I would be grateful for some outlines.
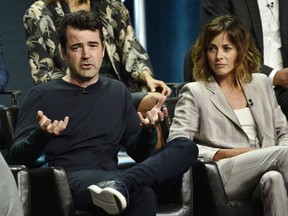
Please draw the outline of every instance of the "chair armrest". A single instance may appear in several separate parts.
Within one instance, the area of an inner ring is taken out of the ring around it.
[[[39,215],[44,216],[59,215],[68,216],[72,215],[83,216],[93,216],[87,212],[75,210],[69,185],[66,173],[62,167],[46,167],[44,168],[38,168],[30,169],[31,182],[32,194],[32,204],[33,206],[32,211],[32,215]]]
[[[30,216],[31,214],[31,196],[30,177],[28,171],[28,169],[23,165],[9,165],[9,167],[15,179],[17,185],[18,191],[22,205],[23,205],[24,216]]]
[[[181,89],[186,83],[187,82],[179,82],[181,83],[173,82],[166,82],[166,85],[171,88],[172,92],[171,96],[174,97],[178,97],[179,93]]]
[[[193,171],[194,197],[194,209],[195,215],[225,215],[229,210],[229,204],[220,174],[217,165],[214,161],[203,159],[198,159],[192,167]]]
[[[5,90],[0,93],[0,94],[7,95],[11,95],[11,105],[14,106],[18,106],[19,104],[19,97],[21,96],[22,92],[18,90]]]
[[[72,200],[71,194],[67,180],[66,174],[63,169],[50,167],[46,167],[44,168],[34,168],[29,170],[31,181],[31,195],[32,211],[32,215],[50,216],[53,215],[74,215],[74,206]],[[62,204],[63,198],[66,199]]]
[[[172,187],[160,197],[159,204],[157,212],[157,216],[160,215],[193,215],[193,181],[192,168],[190,168],[186,173],[185,172],[180,180],[179,178],[179,182],[175,182],[175,185]]]

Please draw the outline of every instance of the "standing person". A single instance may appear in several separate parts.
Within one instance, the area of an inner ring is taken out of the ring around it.
[[[277,102],[271,83],[265,75],[256,72],[260,67],[261,56],[248,29],[236,18],[228,15],[216,18],[204,26],[193,48],[192,52],[194,67],[194,75],[196,82],[192,82],[185,85],[180,92],[180,97],[175,109],[175,115],[170,130],[168,141],[180,138],[187,138],[196,142],[199,149],[199,157],[213,160],[217,163],[226,193],[229,200],[245,199],[250,198],[254,195],[260,195],[264,208],[265,215],[288,215],[287,207],[288,203],[287,193],[288,185],[288,130],[286,118]],[[260,188],[260,193],[255,189]]]
[[[82,10],[64,16],[60,21],[58,31],[63,55],[69,67],[66,75],[61,79],[57,79],[34,87],[27,96],[21,106],[13,143],[8,156],[8,162],[14,164],[20,163],[29,166],[44,152],[46,156],[45,159],[49,166],[62,166],[66,171],[74,202],[77,209],[89,211],[95,215],[117,214],[123,212],[124,215],[139,216],[149,216],[156,215],[158,194],[152,188],[156,187],[158,191],[164,189],[170,181],[173,182],[191,167],[192,163],[197,159],[198,149],[196,145],[188,139],[176,139],[168,143],[157,155],[155,149],[157,134],[155,127],[167,114],[167,109],[162,107],[166,97],[162,96],[155,106],[147,114],[145,119],[139,111],[138,118],[130,92],[122,82],[99,75],[99,71],[105,54],[105,47],[100,22],[96,13]],[[117,168],[117,155],[121,146],[125,147],[129,155],[139,163],[124,171]],[[88,187],[91,197],[87,190]]]
[[[22,216],[24,215],[22,206],[18,192],[15,180],[1,153],[0,154],[0,173],[1,171],[0,178],[0,215],[3,216]]]
[[[202,24],[206,23],[207,21],[220,15],[229,14],[233,15],[239,18],[244,24],[248,25],[255,40],[258,48],[262,53],[264,65],[261,68],[260,72],[269,76],[271,83],[276,87],[274,88],[277,99],[286,117],[288,117],[288,42],[288,28],[287,24],[288,16],[287,12],[288,8],[288,1],[284,0],[244,0],[240,1],[234,0],[201,0],[201,6],[200,11]]]

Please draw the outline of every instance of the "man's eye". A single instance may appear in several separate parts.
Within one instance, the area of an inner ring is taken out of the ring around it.
[[[98,44],[90,44],[89,46],[92,48],[97,48],[98,46]]]
[[[77,46],[73,46],[72,48],[73,50],[77,50],[81,47]]]

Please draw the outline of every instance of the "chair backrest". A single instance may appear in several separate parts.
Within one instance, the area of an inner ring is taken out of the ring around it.
[[[195,81],[193,75],[193,68],[192,55],[192,51],[193,47],[192,46],[187,50],[184,60],[184,81],[187,82],[191,82]]]
[[[9,100],[11,100],[9,105],[4,105],[0,107],[0,120],[1,118],[0,125],[0,145],[1,153],[3,149],[5,150],[11,146],[12,141],[12,137],[14,133],[14,130],[18,116],[19,106],[19,98],[22,93],[20,92],[22,91],[14,90],[6,90],[0,93],[1,96],[6,95],[10,95],[11,99]]]
[[[2,141],[1,142],[0,147],[6,149],[10,147],[12,143],[12,140],[18,116],[19,111],[19,107],[17,106],[11,106],[7,107],[1,107],[0,110],[0,120],[1,118],[2,131],[4,136]]]
[[[162,123],[161,121],[161,126],[163,138],[165,141],[165,143],[167,139],[169,134],[169,129],[171,125],[173,117],[174,117],[174,113],[175,107],[177,103],[179,98],[177,97],[169,97],[165,102],[165,106],[167,107],[168,111],[168,116]]]

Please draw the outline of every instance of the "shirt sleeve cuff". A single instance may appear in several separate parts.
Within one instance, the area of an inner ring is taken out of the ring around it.
[[[273,69],[269,75],[269,79],[271,83],[273,86],[274,88],[273,81],[274,77],[276,73],[278,70],[279,69]]]

